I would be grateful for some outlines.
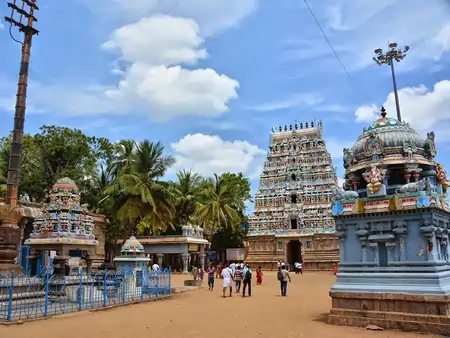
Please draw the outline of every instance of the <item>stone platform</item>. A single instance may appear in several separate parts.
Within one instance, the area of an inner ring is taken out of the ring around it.
[[[393,293],[346,292],[336,291],[331,291],[332,305],[328,319],[328,324],[338,325],[364,327],[370,324],[378,326],[387,329],[407,331],[424,332],[449,336],[450,334],[450,295],[424,295]]]

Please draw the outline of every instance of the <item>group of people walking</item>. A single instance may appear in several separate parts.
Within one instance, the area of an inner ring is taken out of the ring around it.
[[[221,264],[215,268],[211,262],[206,271],[208,275],[208,288],[211,292],[214,289],[215,277],[223,279],[222,289],[224,299],[226,296],[226,291],[229,290],[229,297],[231,297],[233,293],[233,281],[234,283],[235,293],[240,293],[242,288],[242,296],[244,297],[252,295],[252,271],[249,264],[242,263],[233,263],[224,265]],[[263,278],[261,267],[256,268],[256,285],[261,285]]]
[[[235,293],[242,293],[243,297],[252,296],[252,282],[253,272],[249,265],[244,263],[236,263],[232,262],[231,264],[219,265],[217,267],[210,263],[204,272],[207,274],[208,280],[208,290],[213,291],[215,284],[215,279],[219,278],[223,279],[222,284],[222,297],[225,298],[228,290],[228,296],[232,298],[234,286]],[[277,278],[280,283],[281,296],[286,296],[288,282],[291,282],[291,278],[288,266],[282,262],[277,262]],[[256,269],[256,285],[262,285],[263,277],[261,266]],[[295,263],[294,266],[296,274],[303,274],[302,265]],[[203,280],[203,270],[201,274],[201,278]],[[198,278],[194,273],[194,279]],[[200,275],[196,269],[197,276]]]

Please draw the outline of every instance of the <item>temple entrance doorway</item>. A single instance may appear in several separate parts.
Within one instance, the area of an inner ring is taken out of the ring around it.
[[[287,263],[291,264],[292,265],[296,262],[302,262],[301,247],[301,242],[298,240],[290,240],[287,246]]]

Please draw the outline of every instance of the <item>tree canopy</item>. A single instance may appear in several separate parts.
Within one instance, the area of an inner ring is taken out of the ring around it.
[[[80,189],[83,203],[88,203],[92,211],[103,213],[108,217],[107,241],[115,243],[119,238],[126,239],[133,233],[145,235],[172,234],[181,234],[181,226],[187,224],[199,225],[204,228],[206,236],[218,247],[241,246],[244,233],[242,225],[247,221],[245,214],[246,202],[250,200],[250,181],[240,173],[224,173],[220,175],[213,173],[208,178],[186,170],[179,171],[173,181],[167,180],[168,172],[175,163],[175,159],[165,151],[164,147],[160,142],[125,140],[112,143],[108,139],[85,135],[81,130],[57,126],[43,126],[36,135],[25,134],[23,140],[23,150],[21,168],[20,195],[26,195],[34,202],[44,202],[53,184],[60,178],[67,176],[74,180]],[[8,160],[11,142],[11,135],[0,138],[0,196],[5,195]]]

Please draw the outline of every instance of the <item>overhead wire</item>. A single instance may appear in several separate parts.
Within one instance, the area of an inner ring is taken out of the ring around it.
[[[348,77],[358,93],[362,96],[363,100],[367,103],[371,102],[368,98],[366,94],[363,92],[349,72],[342,61],[325,32],[316,16],[312,10],[307,0],[303,0],[310,14],[314,20],[319,29],[337,61]]]

